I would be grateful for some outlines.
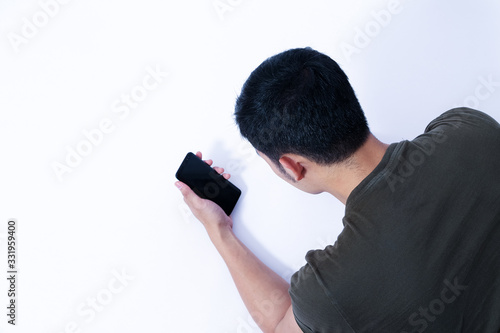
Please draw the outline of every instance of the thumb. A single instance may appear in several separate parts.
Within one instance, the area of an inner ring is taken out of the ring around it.
[[[178,182],[175,182],[175,186],[179,189],[184,198],[184,199],[188,205],[193,205],[200,202],[198,201],[202,199],[201,198],[193,192],[191,188],[184,183],[180,181],[176,181]]]
[[[180,181],[178,181],[174,183],[175,185],[180,191],[184,197],[189,196],[189,192],[192,192],[192,190],[184,183]]]

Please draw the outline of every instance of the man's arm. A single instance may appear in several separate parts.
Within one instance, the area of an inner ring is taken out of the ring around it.
[[[231,228],[221,228],[221,231],[209,232],[209,236],[224,260],[230,272],[238,290],[249,312],[252,316],[254,320],[264,332],[301,332],[294,318],[291,308],[291,300],[288,292],[289,284],[283,279],[259,260],[234,234]]]
[[[176,182],[176,186],[180,189],[185,201],[193,213],[204,226],[212,242],[224,260],[228,268],[243,301],[254,320],[265,333],[274,332],[300,333],[301,331],[293,316],[290,297],[288,293],[289,284],[259,260],[234,234],[232,228],[232,219],[226,215],[220,207],[211,201],[199,197],[186,185],[181,182]],[[223,169],[215,168],[216,172],[223,173]],[[201,153],[197,153],[198,157],[202,158]],[[224,174],[225,179],[230,175]],[[206,162],[211,165],[211,160]]]

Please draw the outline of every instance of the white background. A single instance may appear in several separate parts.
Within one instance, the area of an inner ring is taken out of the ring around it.
[[[233,181],[244,193],[233,215],[236,233],[265,262],[286,279],[302,265],[306,251],[332,244],[341,230],[344,206],[328,195],[310,196],[282,182],[240,137],[233,118],[234,102],[246,78],[264,59],[289,48],[310,46],[336,59],[351,80],[375,135],[388,143],[416,137],[434,117],[452,107],[465,104],[482,110],[500,120],[500,2],[491,0],[473,1],[373,1],[288,1],[222,0],[225,9],[217,11],[213,0],[171,1],[148,0],[74,1],[50,7],[52,16],[46,15],[38,1],[0,1],[0,221],[0,332],[258,332],[244,307],[226,269],[200,224],[188,213],[174,184],[174,174],[186,152],[200,150],[233,173]],[[7,326],[6,239],[7,219],[18,219],[18,290],[17,327]],[[66,164],[68,149],[74,149],[86,139],[82,131],[94,130],[107,118],[114,126],[71,171],[63,173],[59,180],[54,169],[55,163]],[[139,93],[148,68],[169,74],[126,115],[115,112],[122,94]],[[130,279],[120,283],[114,276],[124,272]],[[35,21],[40,27],[25,27]]]

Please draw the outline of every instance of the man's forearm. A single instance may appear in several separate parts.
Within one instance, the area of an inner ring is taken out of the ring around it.
[[[207,229],[209,235],[213,243],[225,262],[228,268],[238,290],[247,308],[255,321],[264,332],[274,332],[277,326],[283,318],[290,306],[291,302],[288,292],[289,284],[264,264],[236,237],[230,227],[217,227],[212,230]]]

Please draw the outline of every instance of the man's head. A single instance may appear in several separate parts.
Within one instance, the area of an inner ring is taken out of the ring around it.
[[[289,50],[269,58],[253,71],[245,83],[237,100],[235,110],[236,121],[242,134],[260,153],[265,155],[273,168],[286,175],[282,158],[288,156],[300,156],[319,165],[330,165],[346,161],[367,139],[369,131],[366,119],[347,77],[334,60],[310,48]],[[287,179],[294,178],[288,175]]]

